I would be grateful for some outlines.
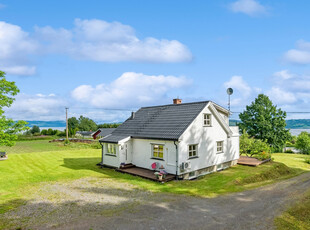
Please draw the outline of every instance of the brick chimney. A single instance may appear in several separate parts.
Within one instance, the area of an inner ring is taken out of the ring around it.
[[[181,104],[182,103],[182,99],[176,98],[177,99],[173,99],[173,104]]]

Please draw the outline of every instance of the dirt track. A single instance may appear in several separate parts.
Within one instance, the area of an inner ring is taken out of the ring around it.
[[[113,181],[104,181],[91,178],[78,180],[67,184],[61,184],[45,185],[27,205],[21,207],[13,212],[7,213],[5,217],[10,217],[14,227],[19,227],[17,223],[24,222],[21,226],[33,229],[273,229],[273,219],[283,211],[291,204],[304,192],[310,188],[310,173],[306,173],[297,177],[258,189],[212,198],[198,198],[166,194],[156,194],[141,190],[129,185],[110,183]]]

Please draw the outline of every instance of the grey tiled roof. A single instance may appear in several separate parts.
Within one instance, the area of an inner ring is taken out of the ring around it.
[[[163,105],[164,106],[143,107],[136,112],[134,119],[129,118],[121,125],[113,131],[111,135],[104,138],[100,139],[101,142],[111,142],[116,143],[120,140],[126,137],[130,136],[133,138],[156,139],[171,140],[177,140],[207,104],[210,101],[203,101],[201,102],[190,103]]]
[[[116,128],[101,128],[98,130],[102,131],[97,135],[103,137],[104,137],[112,133]]]

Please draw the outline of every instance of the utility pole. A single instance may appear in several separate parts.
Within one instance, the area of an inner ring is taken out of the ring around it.
[[[66,107],[65,110],[66,108],[66,139],[68,142],[68,113],[67,113],[69,108]]]

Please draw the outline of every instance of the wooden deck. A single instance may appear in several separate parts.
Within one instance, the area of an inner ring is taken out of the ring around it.
[[[146,169],[134,166],[133,167],[125,168],[119,168],[115,170],[122,173],[132,174],[131,175],[137,176],[155,181],[160,182],[166,182],[171,181],[175,179],[175,175],[170,174],[166,175],[166,177],[160,181],[161,180],[157,179],[155,175],[153,170]]]
[[[243,165],[253,166],[257,166],[263,163],[270,161],[270,159],[262,161],[259,160],[255,158],[251,157],[244,156],[240,156],[239,161],[238,159],[238,164]]]

